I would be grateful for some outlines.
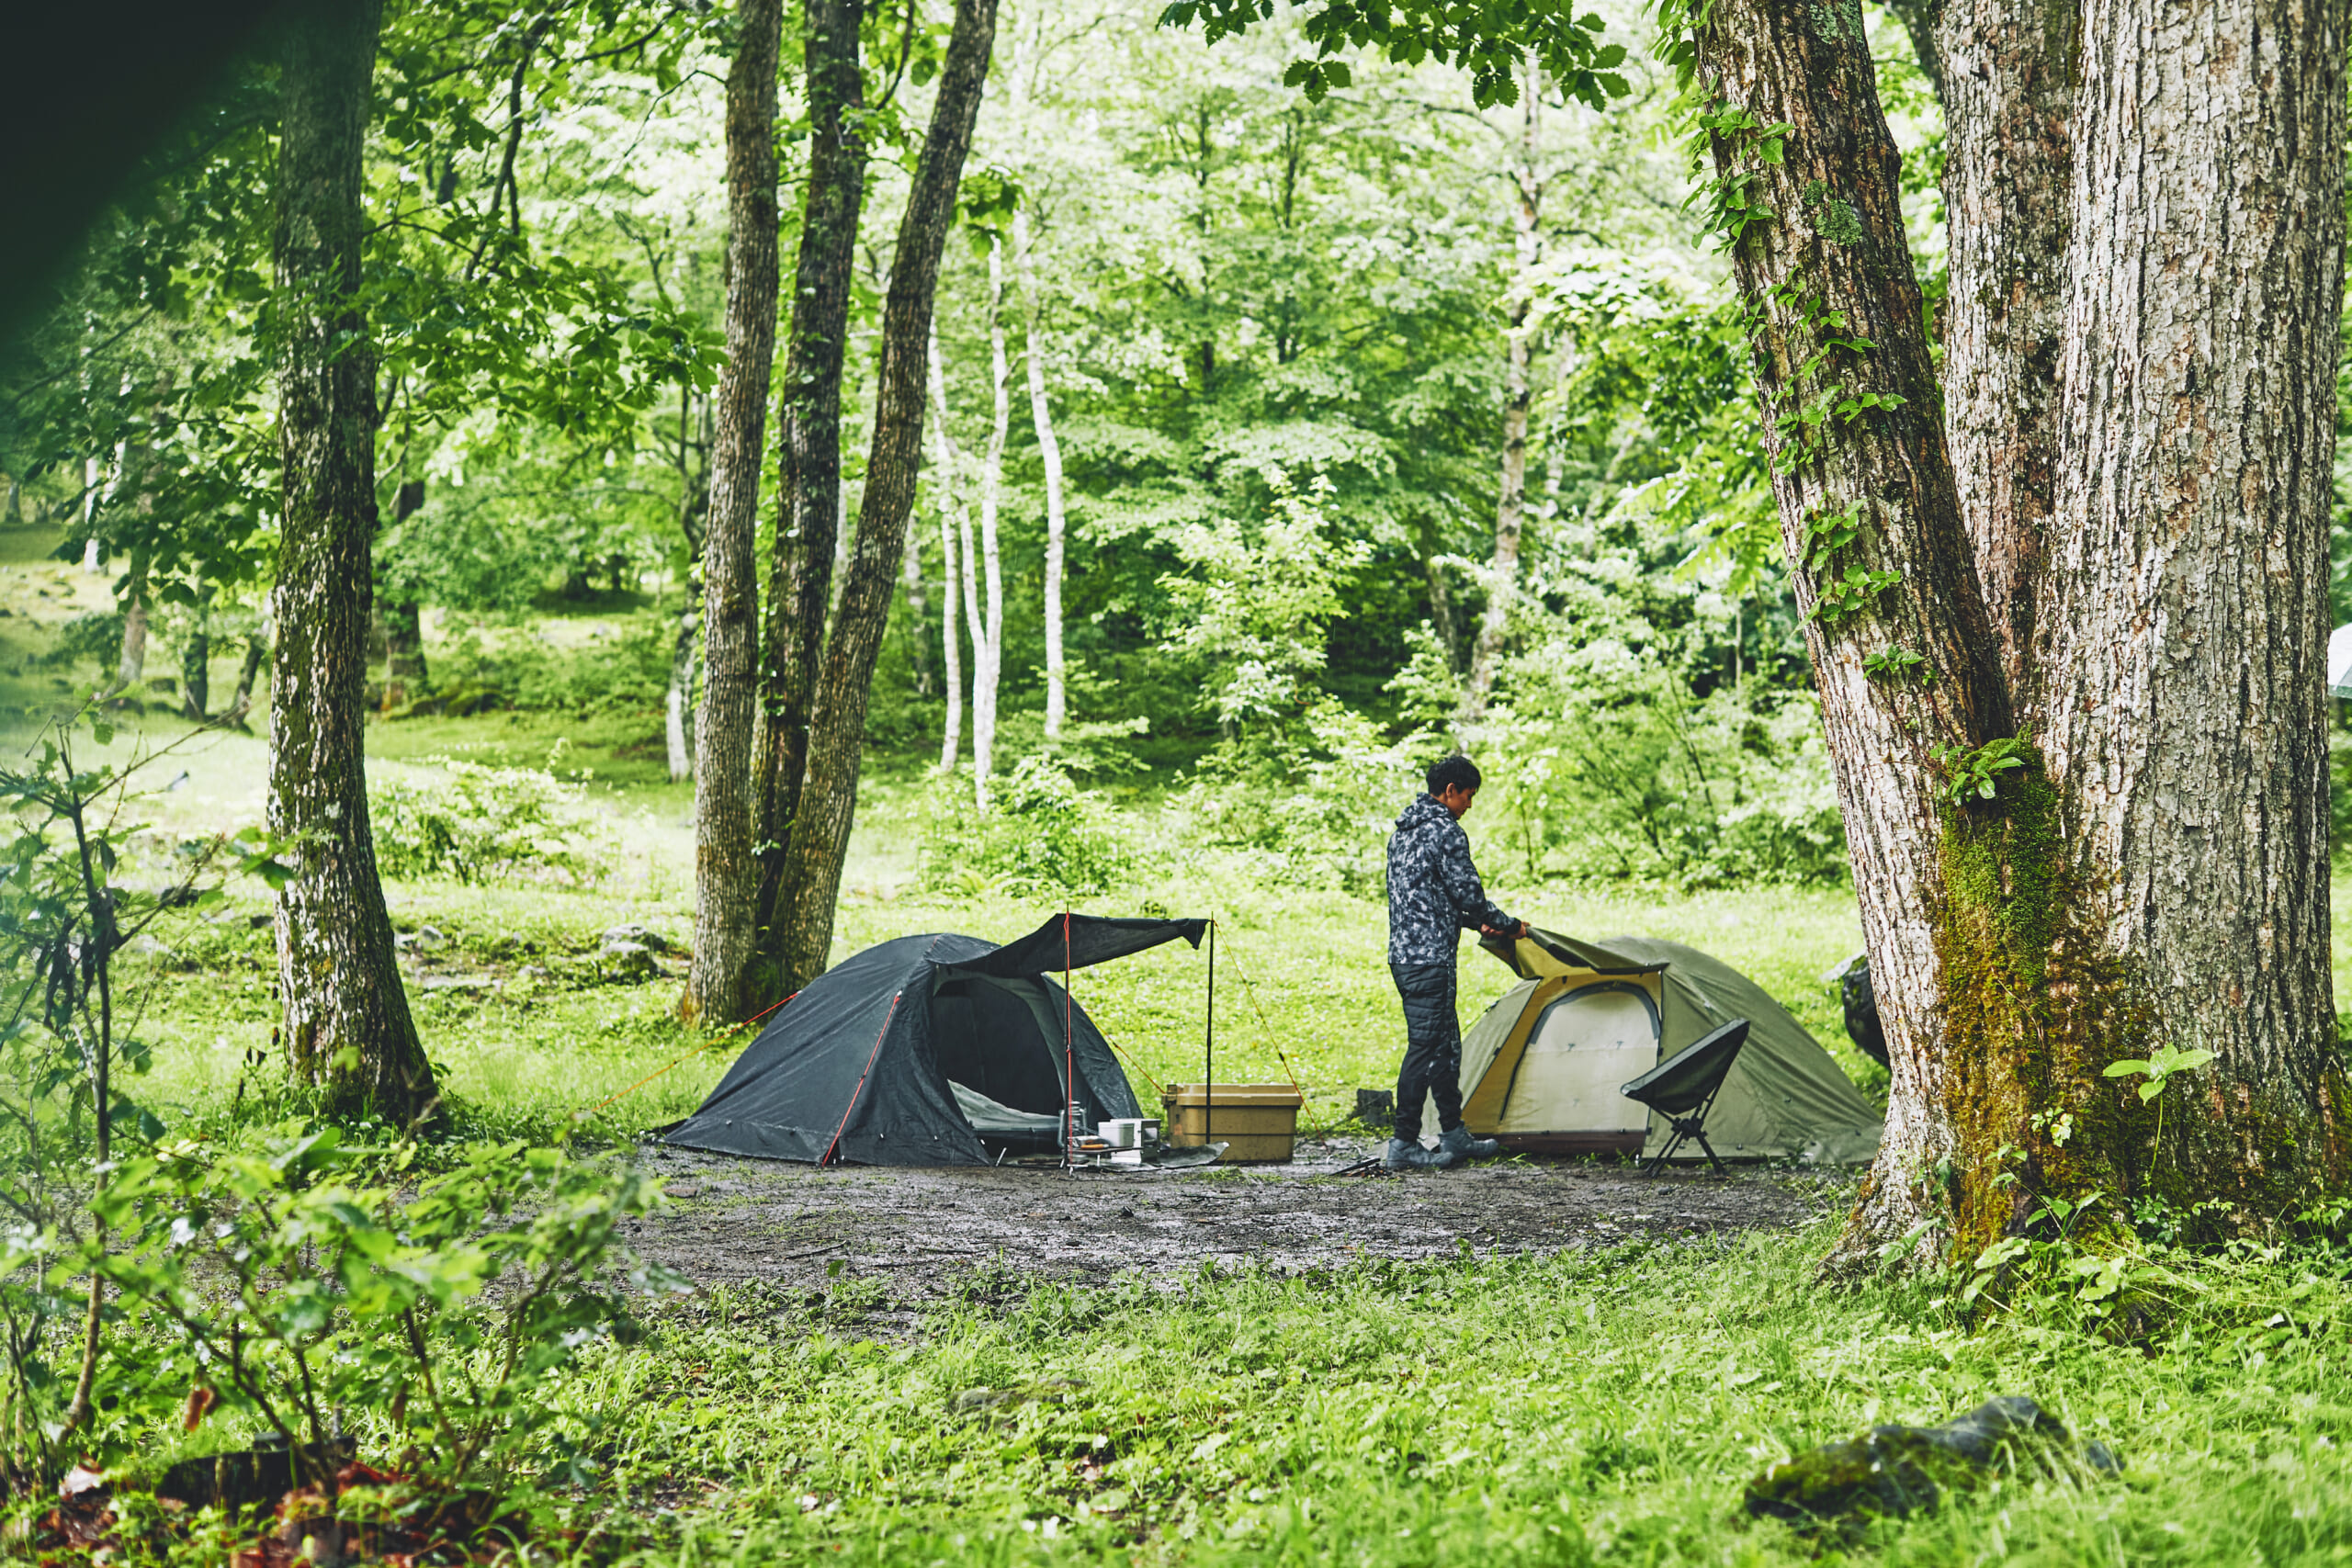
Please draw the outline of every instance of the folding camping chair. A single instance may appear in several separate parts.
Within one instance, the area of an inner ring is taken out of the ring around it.
[[[1703,1121],[1749,1033],[1750,1021],[1742,1018],[1721,1026],[1650,1071],[1621,1087],[1621,1094],[1669,1119],[1672,1135],[1657,1155],[1642,1165],[1642,1174],[1654,1174],[1688,1137],[1696,1140],[1718,1172],[1728,1174],[1703,1134]]]

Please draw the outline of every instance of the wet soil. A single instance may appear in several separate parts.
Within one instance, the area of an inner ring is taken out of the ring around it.
[[[1465,1243],[1477,1252],[1532,1252],[1616,1244],[1640,1235],[1692,1236],[1790,1225],[1848,1194],[1848,1175],[1734,1167],[1728,1175],[1677,1168],[1646,1179],[1623,1163],[1509,1159],[1448,1171],[1367,1177],[1337,1174],[1382,1145],[1341,1137],[1300,1145],[1294,1164],[1170,1170],[814,1168],[652,1147],[643,1156],[666,1180],[673,1206],[639,1224],[631,1239],[643,1253],[702,1285],[763,1283],[791,1290],[851,1276],[882,1282],[894,1302],[912,1305],[941,1296],[977,1269],[1065,1279],[1195,1271],[1204,1261],[1296,1271],[1374,1258],[1417,1259],[1456,1255]]]

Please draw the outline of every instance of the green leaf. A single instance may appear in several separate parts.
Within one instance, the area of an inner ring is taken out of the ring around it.
[[[2143,1074],[2151,1071],[2151,1063],[2142,1059],[2120,1059],[2109,1065],[2103,1071],[2102,1076],[2110,1078]]]

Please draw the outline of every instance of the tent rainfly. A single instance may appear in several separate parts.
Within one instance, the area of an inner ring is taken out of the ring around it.
[[[1464,1035],[1460,1077],[1465,1123],[1476,1135],[1499,1137],[1508,1148],[1525,1152],[1656,1154],[1672,1134],[1665,1120],[1620,1094],[1620,1088],[1721,1025],[1744,1017],[1753,1027],[1707,1118],[1708,1137],[1726,1158],[1792,1157],[1811,1163],[1860,1163],[1874,1157],[1883,1121],[1809,1032],[1756,983],[1721,961],[1679,943],[1627,936],[1591,943],[1533,929],[1515,943],[1490,938],[1481,943],[1522,977]]]
[[[1049,973],[1089,966],[1181,938],[1198,947],[1207,923],[1202,919],[1127,919],[1057,914],[1031,934],[1003,946],[957,934],[912,935],[876,945],[822,974],[779,1009],[693,1116],[666,1132],[665,1144],[705,1151],[812,1163],[933,1166],[989,1164],[983,1139],[1001,1146],[1057,1150],[1062,1144],[1066,1104],[1077,1104],[1085,1123],[1139,1115],[1132,1089],[1100,1031]]]

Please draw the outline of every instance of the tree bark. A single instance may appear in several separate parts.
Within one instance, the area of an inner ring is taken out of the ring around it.
[[[950,433],[943,358],[939,351],[934,329],[930,337],[928,376],[934,460],[933,488],[938,501],[944,573],[942,626],[944,675],[947,699],[940,766],[943,773],[954,770],[960,748],[963,714],[963,681],[957,618],[961,605],[972,593],[968,570],[958,573],[958,534],[969,536],[958,493],[959,456]]]
[[[728,74],[726,131],[729,229],[725,326],[729,359],[716,389],[710,499],[704,550],[705,642],[704,695],[695,740],[696,911],[693,956],[681,1010],[687,1021],[718,1027],[746,1016],[745,976],[754,947],[753,912],[759,867],[752,837],[752,750],[759,627],[753,543],[777,311],[777,167],[774,136],[781,39],[781,0],[744,0],[736,52]]]
[[[910,527],[906,532],[901,569],[902,584],[912,620],[910,626],[910,658],[915,693],[919,698],[927,699],[933,695],[933,674],[930,649],[929,604],[921,555],[920,536]]]
[[[848,312],[865,188],[864,99],[859,39],[864,0],[808,0],[803,42],[811,156],[786,366],[781,511],[771,562],[764,676],[765,729],[759,761],[759,877],[755,910],[760,958],[751,987],[757,1006],[790,994],[778,915],[786,896],[786,851],[799,807],[842,518],[842,387],[848,341]]]
[[[1066,559],[1066,516],[1062,459],[1053,423],[1045,372],[1045,340],[1033,243],[1025,210],[1016,210],[1012,218],[1012,234],[1025,311],[1025,359],[1032,415],[1042,463],[1047,521],[1043,600],[1046,670],[1044,738],[1049,743],[1058,740],[1067,716],[1067,701],[1062,601]]]
[[[992,421],[981,468],[979,491],[979,577],[985,588],[985,620],[976,618],[973,629],[975,666],[972,707],[975,807],[983,814],[990,808],[993,752],[1001,686],[1003,609],[999,529],[1002,477],[1002,457],[1010,429],[1010,373],[1003,319],[1002,245],[992,241],[989,252],[989,289],[986,323],[991,354]]]
[[[1538,167],[1542,80],[1531,68],[1521,87],[1522,119],[1520,155],[1511,169],[1516,198],[1513,213],[1515,270],[1508,334],[1502,455],[1493,560],[1487,583],[1487,600],[1476,643],[1457,727],[1475,726],[1483,716],[1491,695],[1516,591],[1524,513],[1527,433],[1532,399],[1530,374],[1531,275],[1542,258],[1541,209],[1544,189]]]
[[[1933,90],[1945,107],[1949,122],[1951,105],[1946,62],[1952,35],[1939,25],[1949,21],[1951,9],[1955,5],[1967,6],[1970,0],[1890,0],[1889,8],[1894,12],[1913,46],[1917,61]],[[2049,25],[2037,16],[2030,24]]]
[[[958,0],[931,118],[895,248],[884,317],[875,423],[856,542],[820,679],[800,808],[795,817],[779,917],[787,986],[796,987],[826,967],[843,860],[854,810],[871,680],[892,595],[892,577],[917,487],[926,389],[928,348],[941,251],[954,218],[956,193],[985,84],[995,28],[996,0]]]
[[[2345,6],[2251,0],[2184,10],[2144,0],[2093,0],[2086,6],[2073,187],[2075,216],[2052,597],[2047,764],[2057,787],[2075,923],[2061,934],[2060,1058],[2078,1073],[2043,1094],[2095,1108],[2128,1190],[2226,1203],[2241,1222],[2276,1221],[2346,1179],[2345,1087],[2333,1048],[2324,669],[2345,179]],[[2211,1067],[2165,1092],[2161,1149],[2130,1085],[2099,1079],[2105,1063],[2165,1043],[2217,1052]],[[2065,1151],[2034,1150],[2061,1182]]]
[[[426,689],[428,675],[422,626],[422,606],[414,598],[405,598],[386,604],[382,614],[386,662],[383,710],[390,714]],[[425,480],[417,479],[404,480],[395,492],[394,527],[420,510],[425,499]]]
[[[231,702],[219,719],[222,725],[243,728],[250,710],[255,683],[272,651],[266,629],[257,629],[248,637],[238,682]]]
[[[343,1119],[371,1113],[403,1128],[430,1119],[437,1089],[406,1002],[373,852],[363,760],[365,657],[375,523],[373,368],[366,321],[356,300],[362,280],[362,162],[381,0],[314,0],[286,17],[281,54],[282,130],[277,180],[274,248],[277,321],[283,336],[277,375],[282,473],[281,546],[272,611],[281,639],[271,691],[269,829],[294,844],[291,878],[278,890],[277,927],[284,1040],[292,1070],[324,1089],[327,1111]]]
[[[1950,281],[1945,305],[1945,418],[1963,521],[1973,544],[1983,596],[2001,638],[2004,670],[2019,719],[2032,722],[2040,664],[2031,655],[2038,589],[2056,489],[2058,395],[2072,210],[2067,127],[2077,48],[2077,8],[2023,0],[1943,0],[1940,11],[1941,57],[1954,62],[1942,94],[1948,130],[1944,191],[1949,215]]]
[[[1952,926],[1935,748],[1973,749],[2014,732],[1995,636],[1980,595],[1938,405],[1938,389],[1900,209],[1897,155],[1881,114],[1858,5],[1721,0],[1697,38],[1720,220],[1732,233],[1735,277],[1758,323],[1752,344],[1763,434],[1799,607],[1803,610],[1894,1079],[1884,1140],[1849,1246],[1876,1245],[1888,1196],[1900,1189],[1899,1207],[1931,1190],[1958,1151],[1950,1106],[1970,1100],[1976,1072],[2013,1073],[2018,1039],[1944,996],[1945,934]],[[1921,674],[1871,675],[1863,660],[1901,650],[1924,660]]]
[[[131,600],[125,612],[118,670],[112,682],[102,694],[102,698],[111,698],[126,693],[142,679],[149,628],[149,615],[144,581],[134,583],[130,589]]]
[[[692,777],[695,739],[692,709],[695,645],[701,630],[702,608],[696,584],[689,581],[678,617],[665,698],[665,738],[670,782],[680,783]]]
[[[192,625],[181,655],[183,715],[199,725],[209,717],[209,669],[212,638],[209,620],[217,589],[209,581],[200,587],[192,608]]]

